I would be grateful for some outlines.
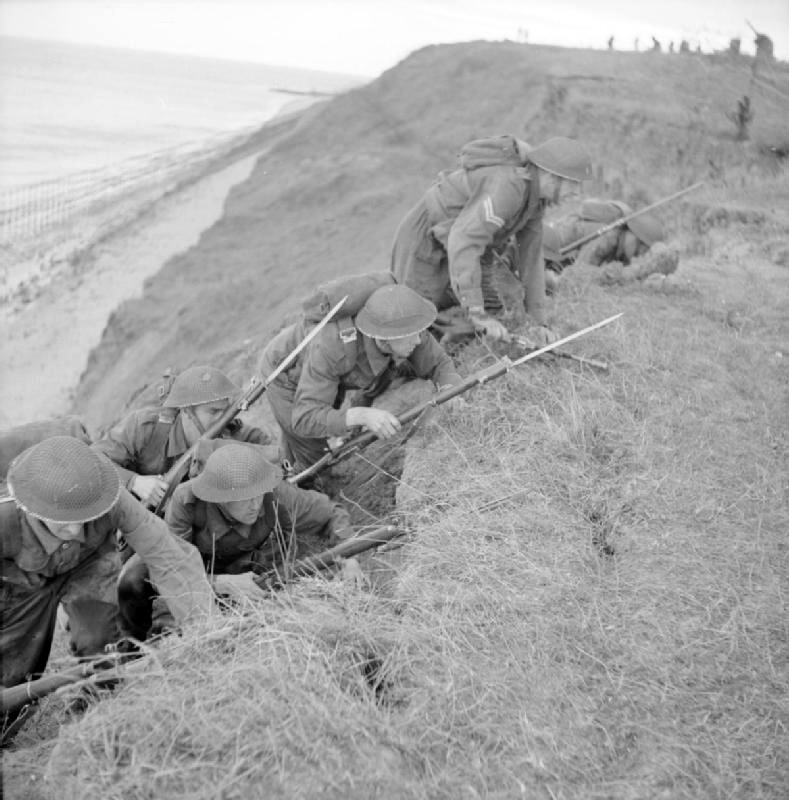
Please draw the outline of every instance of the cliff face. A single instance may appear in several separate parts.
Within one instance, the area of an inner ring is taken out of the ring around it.
[[[290,132],[281,137],[261,156],[250,179],[230,193],[223,218],[203,235],[197,246],[171,260],[148,284],[143,297],[123,304],[110,319],[100,345],[92,352],[73,405],[95,428],[114,420],[131,393],[170,366],[180,369],[197,362],[216,362],[242,380],[268,336],[315,283],[340,274],[387,268],[390,243],[398,222],[439,171],[453,166],[455,153],[467,139],[509,132],[535,143],[554,135],[575,136],[586,143],[597,169],[597,179],[586,193],[620,197],[640,206],[698,180],[707,180],[719,203],[733,202],[751,174],[768,175],[775,164],[766,147],[781,145],[781,98],[765,89],[754,103],[757,111],[750,145],[734,142],[734,127],[724,116],[749,89],[750,72],[741,63],[713,57],[600,52],[515,44],[478,42],[421,49],[371,83],[307,110]],[[775,185],[776,194],[762,192],[748,201],[769,211],[785,203],[785,188]],[[663,218],[675,225],[690,225],[689,201],[666,210]],[[789,70],[779,63],[773,73],[774,88],[789,93]]]

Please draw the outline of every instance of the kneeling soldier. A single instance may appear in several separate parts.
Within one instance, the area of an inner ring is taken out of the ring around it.
[[[23,682],[27,675],[45,671],[55,630],[58,604],[62,603],[69,619],[70,649],[78,657],[101,653],[105,646],[128,634],[120,619],[116,582],[122,565],[115,545],[115,530],[120,530],[147,568],[154,584],[166,600],[178,624],[204,617],[211,607],[213,595],[195,548],[169,533],[165,523],[146,510],[122,487],[113,464],[83,442],[69,436],[53,436],[25,450],[12,462],[6,479],[14,502],[0,504],[0,533],[2,544],[2,581],[0,643],[2,685],[11,686]]]
[[[247,444],[227,443],[209,455],[201,475],[180,485],[175,491],[166,513],[166,522],[174,534],[195,545],[201,554],[206,570],[212,574],[261,573],[273,565],[278,554],[290,553],[294,538],[316,535],[325,539],[327,548],[354,534],[347,511],[324,494],[297,488],[284,481],[280,469],[266,460],[263,448]],[[137,625],[136,638],[144,639],[151,624],[156,592],[151,591],[146,566],[142,559],[134,557],[125,565],[118,593],[128,601],[123,607],[135,607],[133,624]]]
[[[291,368],[277,377],[268,387],[266,395],[283,435],[282,445],[287,457],[298,470],[310,466],[324,454],[328,437],[345,437],[358,425],[384,439],[395,435],[401,427],[396,415],[382,408],[370,407],[385,392],[396,392],[402,384],[422,379],[424,391],[430,393],[462,381],[450,358],[427,329],[436,319],[437,312],[433,303],[405,285],[391,285],[376,289],[353,319],[332,320],[314,339]],[[297,345],[303,328],[297,324],[285,329],[270,342],[261,357],[260,371],[265,376]],[[345,394],[348,389],[359,390],[350,408],[342,408]]]
[[[158,504],[167,488],[167,483],[162,477],[172,466],[226,410],[231,400],[240,394],[241,389],[218,369],[210,366],[197,366],[185,370],[176,377],[162,407],[145,408],[133,411],[118,423],[102,438],[92,445],[115,463],[126,487],[145,504],[154,506]],[[270,437],[258,428],[245,426],[236,418],[227,427],[223,436],[264,445],[270,443]]]

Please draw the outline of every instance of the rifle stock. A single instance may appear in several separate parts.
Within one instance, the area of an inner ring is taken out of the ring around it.
[[[608,232],[653,209],[665,204],[704,185],[704,181],[701,181],[634,212],[605,225],[593,232],[582,237],[567,245],[563,246],[559,249],[559,253],[563,255],[576,249],[590,241]]]
[[[403,530],[394,526],[383,526],[370,532],[349,538],[330,548],[319,553],[299,559],[293,563],[288,571],[287,576],[283,576],[276,570],[262,574],[255,579],[255,583],[264,588],[271,588],[283,584],[287,579],[312,575],[335,565],[340,559],[349,558],[371,549],[387,543],[393,539],[406,534]]]
[[[622,316],[622,312],[567,336],[541,348],[536,349],[513,361],[506,358],[466,378],[458,385],[448,387],[436,393],[428,400],[403,413],[398,419],[402,425],[414,420],[429,408],[438,406],[478,385],[482,385],[505,374],[514,368],[581,336],[609,324]],[[365,432],[353,437],[337,448],[328,452],[309,467],[301,472],[286,479],[290,483],[296,484],[317,473],[326,467],[344,460],[357,451],[367,446],[376,440],[377,436],[371,432]]]
[[[264,392],[277,376],[291,365],[306,346],[335,315],[340,309],[348,298],[347,294],[328,311],[326,315],[316,324],[292,352],[261,382],[253,381],[248,390],[238,399],[229,405],[225,412],[201,435],[200,439],[185,452],[162,477],[169,484],[155,510],[156,515],[161,515],[167,502],[175,489],[187,474],[192,459],[200,441],[217,438],[227,426],[239,413],[248,409]]]

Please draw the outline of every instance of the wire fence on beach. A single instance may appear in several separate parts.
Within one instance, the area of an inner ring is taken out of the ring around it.
[[[71,174],[57,179],[0,190],[0,294],[6,299],[21,285],[32,278],[39,279],[51,266],[90,246],[139,215],[164,195],[204,173],[207,167],[240,146],[251,132],[237,132],[194,143],[180,145],[129,159],[103,168]]]

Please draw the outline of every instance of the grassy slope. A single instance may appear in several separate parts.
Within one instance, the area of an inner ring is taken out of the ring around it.
[[[476,43],[423,49],[370,84],[309,111],[299,128],[261,159],[249,181],[232,191],[223,219],[205,233],[197,247],[172,260],[149,284],[143,299],[129,302],[114,314],[101,344],[93,354],[76,396],[75,407],[96,427],[114,418],[131,391],[172,365],[180,368],[216,357],[246,340],[251,348],[263,344],[308,285],[330,276],[387,267],[389,246],[398,221],[440,169],[450,166],[460,145],[470,137],[509,131],[536,143],[555,134],[583,137],[600,171],[599,191],[649,201],[714,173],[720,181],[707,192],[706,201],[717,203],[728,196],[723,181],[737,182],[764,171],[754,146],[743,148],[723,136],[731,126],[723,115],[747,87],[748,68],[694,57],[676,58],[503,44]],[[775,141],[781,108],[774,97],[755,100],[754,138]],[[784,92],[789,81],[782,71]]]
[[[207,643],[172,641],[162,647],[150,672],[60,732],[44,783],[27,787],[31,797],[311,797],[780,798],[789,784],[787,578],[787,361],[775,354],[789,351],[789,269],[777,263],[786,240],[787,177],[766,175],[751,155],[718,135],[726,128],[711,115],[703,137],[676,113],[672,143],[698,141],[698,171],[717,152],[725,171],[711,190],[674,213],[684,254],[678,277],[665,291],[645,285],[601,286],[594,271],[571,271],[552,307],[555,325],[567,332],[621,310],[623,321],[576,344],[575,351],[608,359],[612,370],[604,375],[561,365],[534,364],[476,391],[468,409],[438,415],[412,446],[400,486],[399,509],[416,531],[406,547],[382,559],[377,592],[359,593],[337,582],[307,581],[252,610],[248,621]],[[241,374],[254,360],[249,321],[258,305],[278,310],[294,291],[285,271],[263,300],[245,299],[225,338],[192,320],[215,290],[208,266],[237,230],[234,247],[225,254],[238,273],[265,241],[286,242],[303,286],[317,253],[328,275],[369,265],[341,260],[368,254],[384,261],[395,220],[461,140],[486,131],[473,112],[422,95],[427,64],[441,97],[462,97],[464,87],[501,130],[522,132],[535,141],[555,131],[585,132],[607,175],[622,174],[626,195],[641,191],[650,199],[700,176],[656,166],[668,148],[656,118],[701,96],[714,105],[724,64],[510,46],[471,45],[423,50],[374,84],[327,105],[231,198],[226,216],[193,251],[169,266],[155,284],[174,292],[183,268],[194,272],[192,307],[178,315],[183,361],[222,352]],[[553,94],[545,76],[605,73],[616,83],[565,77],[569,91],[553,127],[536,113]],[[618,121],[586,105],[629,108],[646,117],[638,144],[615,133]],[[482,345],[464,351],[460,368],[467,373],[489,363],[494,355]],[[665,95],[654,113],[638,96],[649,80]],[[344,158],[335,149],[339,123],[354,145]],[[267,247],[267,263],[288,261],[276,246]],[[26,755],[12,754],[10,764],[18,775]],[[255,278],[238,277],[248,293]]]

